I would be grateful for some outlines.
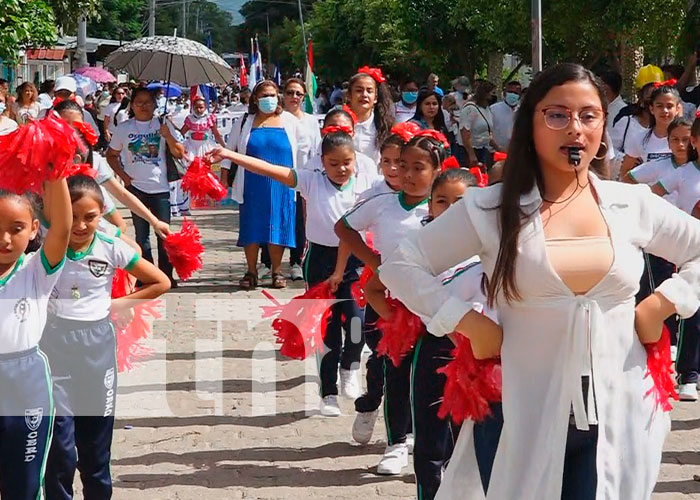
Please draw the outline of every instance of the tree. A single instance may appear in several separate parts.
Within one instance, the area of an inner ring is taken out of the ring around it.
[[[20,50],[32,46],[49,46],[56,42],[57,33],[54,13],[49,4],[42,0],[0,0],[0,59],[12,64],[17,62],[18,55]]]
[[[56,22],[59,27],[62,27],[65,33],[75,33],[77,27],[77,23],[80,17],[84,17],[89,20],[98,18],[102,0],[47,0],[53,10]]]
[[[99,19],[91,20],[88,24],[88,35],[93,37],[102,38],[132,40],[145,35],[146,29],[145,17],[147,12],[147,0],[103,0],[102,10],[102,14]]]

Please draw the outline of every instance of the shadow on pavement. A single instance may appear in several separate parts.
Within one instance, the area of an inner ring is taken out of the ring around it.
[[[119,387],[119,394],[123,395],[136,393],[147,392],[188,391],[210,391],[212,392],[221,390],[224,393],[247,393],[252,392],[252,387],[253,381],[246,379],[226,379],[228,380],[210,381],[190,381],[147,384]],[[268,383],[255,382],[257,390],[263,390],[266,388],[279,391],[289,390],[302,385],[307,382],[311,382],[314,380],[302,375],[290,379],[273,381]]]
[[[700,482],[691,479],[687,480],[657,482],[654,492],[659,493],[700,493]]]
[[[292,423],[306,419],[318,414],[315,410],[308,413],[304,411],[282,412],[272,415],[248,416],[225,416],[207,415],[187,417],[167,417],[127,418],[115,420],[115,427],[118,428],[127,425],[137,428],[164,428],[194,426],[206,426],[227,425],[266,428],[271,428]]]
[[[685,465],[700,465],[700,453],[693,451],[665,451],[662,455],[662,463],[678,464]]]

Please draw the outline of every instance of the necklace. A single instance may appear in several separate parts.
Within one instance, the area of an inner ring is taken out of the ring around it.
[[[590,181],[583,185],[580,184],[578,176],[578,171],[575,171],[576,175],[577,186],[570,195],[566,198],[562,200],[556,201],[550,200],[542,196],[542,200],[552,204],[560,204],[565,203],[572,199],[577,193],[581,193],[590,183]],[[578,188],[581,188],[581,191],[578,191]],[[541,202],[540,206],[543,204]]]

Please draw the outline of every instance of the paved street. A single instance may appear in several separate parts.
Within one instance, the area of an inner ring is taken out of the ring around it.
[[[269,321],[260,321],[260,305],[272,305],[260,292],[239,292],[233,283],[243,272],[243,252],[235,247],[237,215],[233,209],[197,210],[194,217],[203,233],[206,250],[204,270],[165,297],[164,320],[157,321],[155,336],[147,344],[155,350],[151,358],[120,378],[112,465],[116,499],[346,499],[411,498],[414,493],[411,466],[398,478],[379,477],[372,472],[384,448],[382,422],[377,423],[374,440],[367,447],[353,444],[350,433],[353,418],[352,403],[341,400],[344,416],[332,420],[317,415],[315,362],[286,361],[276,354]],[[700,498],[700,484],[692,476],[700,473],[700,404],[676,404],[672,435],[668,440],[655,500]],[[299,290],[269,291],[277,298],[292,297]]]

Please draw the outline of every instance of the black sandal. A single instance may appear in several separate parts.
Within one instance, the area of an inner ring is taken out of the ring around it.
[[[249,271],[239,280],[239,287],[244,290],[252,290],[256,288],[258,284],[258,278],[257,274]]]
[[[284,277],[281,273],[273,273],[271,277],[271,284],[272,288],[277,289],[283,289],[287,287],[287,283],[285,278]]]

